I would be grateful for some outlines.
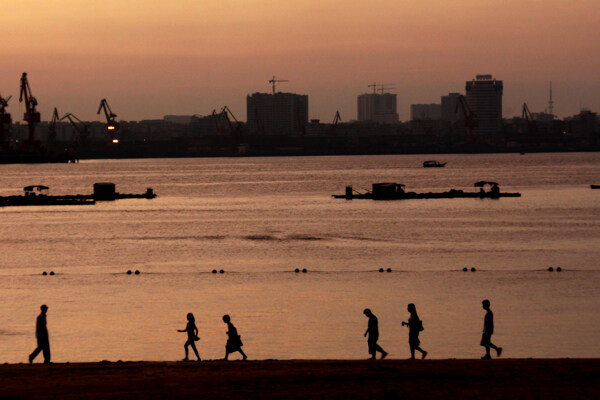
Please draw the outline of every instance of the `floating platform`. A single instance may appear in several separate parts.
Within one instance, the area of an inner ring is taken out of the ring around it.
[[[371,192],[359,193],[354,192],[352,186],[347,186],[345,194],[336,195],[332,195],[333,198],[350,200],[355,199],[388,200],[432,199],[472,198],[477,198],[481,199],[486,198],[497,199],[503,197],[521,197],[520,193],[499,192],[499,189],[491,191],[466,192],[462,190],[451,189],[445,192],[425,192],[421,193],[415,192],[404,192],[404,185],[395,183],[375,183]]]
[[[71,205],[93,205],[98,201],[112,201],[122,199],[152,199],[157,197],[152,188],[148,188],[145,193],[137,194],[124,194],[116,192],[114,183],[96,183],[94,186],[94,193],[90,195],[48,195],[49,187],[42,185],[34,185],[24,187],[24,195],[4,196],[0,196],[0,207],[17,206],[48,206]]]

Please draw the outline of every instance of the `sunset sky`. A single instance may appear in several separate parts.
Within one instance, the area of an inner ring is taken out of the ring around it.
[[[534,113],[547,108],[549,82],[553,81],[555,113],[561,117],[573,115],[583,107],[600,113],[600,7],[597,0],[422,0],[418,1],[392,0],[223,0],[219,1],[181,0],[168,1],[154,0],[21,0],[3,2],[0,16],[1,50],[0,94],[14,96],[8,107],[14,118],[24,110],[18,102],[20,73],[27,72],[33,95],[37,98],[43,121],[49,119],[55,106],[61,115],[69,111],[86,120],[97,120],[99,100],[106,97],[120,120],[159,118],[167,114],[206,114],[227,104],[239,119],[246,120],[246,94],[271,91],[268,81],[273,74],[290,82],[278,85],[280,90],[309,95],[309,116],[330,122],[338,109],[344,122],[356,118],[356,96],[371,90],[366,86],[374,82],[395,83],[400,120],[407,120],[411,103],[440,103],[440,95],[464,90],[465,82],[480,74],[489,74],[504,81],[504,117],[517,116],[524,101]]]

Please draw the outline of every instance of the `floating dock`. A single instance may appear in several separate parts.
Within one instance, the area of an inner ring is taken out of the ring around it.
[[[333,198],[350,200],[355,199],[388,200],[430,199],[474,198],[486,198],[497,199],[503,197],[521,197],[520,193],[501,192],[497,189],[487,192],[482,189],[477,192],[466,192],[462,190],[453,189],[443,192],[425,192],[421,193],[404,191],[404,185],[395,183],[374,183],[371,191],[364,193],[358,193],[353,190],[352,186],[346,186],[345,194],[336,194],[332,195]]]
[[[115,183],[94,183],[94,193],[90,195],[83,195],[79,194],[73,195],[48,195],[49,187],[42,185],[34,185],[24,187],[24,195],[4,196],[0,196],[0,207],[17,206],[47,206],[70,205],[92,205],[99,201],[112,201],[122,199],[152,199],[157,197],[152,188],[147,188],[146,193],[136,194],[125,194],[117,192]]]

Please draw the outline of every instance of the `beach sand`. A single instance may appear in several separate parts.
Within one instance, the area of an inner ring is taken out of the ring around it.
[[[495,359],[491,360],[419,360],[349,361],[327,360],[256,361],[150,362],[117,362],[54,364],[22,364],[0,365],[0,399],[143,399],[230,398],[291,399],[318,398],[387,399],[403,398],[410,399],[472,398],[499,399],[515,398],[564,399],[584,398],[589,399],[600,398],[600,359]]]

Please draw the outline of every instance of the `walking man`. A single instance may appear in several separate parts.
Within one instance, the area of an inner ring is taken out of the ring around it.
[[[486,354],[481,359],[491,359],[490,348],[492,348],[496,351],[498,358],[502,352],[502,347],[498,347],[491,342],[491,337],[494,331],[493,313],[490,308],[490,301],[486,299],[482,301],[482,306],[486,313],[484,319],[484,325],[482,337],[480,345],[486,348]]]
[[[41,312],[38,316],[36,322],[36,329],[37,347],[29,357],[29,363],[32,363],[33,361],[40,352],[43,352],[44,360],[45,364],[51,364],[50,356],[50,352],[49,337],[47,328],[46,315],[48,308],[46,305],[41,305]]]
[[[389,354],[381,348],[377,343],[379,337],[378,324],[378,320],[376,316],[368,308],[364,310],[364,315],[369,318],[368,323],[368,328],[364,334],[365,338],[368,334],[368,344],[369,354],[371,354],[370,360],[376,360],[376,352],[378,351],[382,354],[381,359],[383,359]]]

